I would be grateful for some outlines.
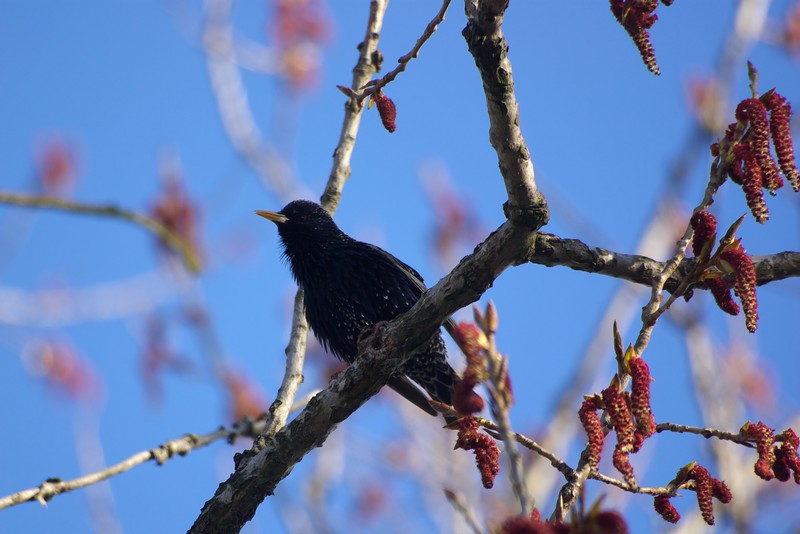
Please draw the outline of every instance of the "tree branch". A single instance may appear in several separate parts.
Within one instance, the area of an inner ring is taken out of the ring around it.
[[[550,267],[561,266],[580,271],[608,276],[651,287],[654,280],[664,268],[664,263],[645,256],[626,254],[588,245],[576,239],[562,238],[553,234],[537,233],[534,246],[530,248],[525,260],[532,263]],[[762,285],[792,277],[800,276],[800,252],[786,251],[769,255],[757,255],[751,256],[756,268],[757,284]],[[666,281],[664,288],[671,293],[675,291],[688,273],[693,269],[696,262],[694,258],[684,258],[675,271]],[[702,284],[694,287],[706,289]]]
[[[321,205],[332,214],[335,212],[341,198],[344,185],[351,173],[350,162],[361,120],[362,103],[355,98],[351,97],[344,104],[345,114],[337,146],[333,154],[334,161],[325,190],[321,197]],[[382,63],[382,57],[377,48],[384,16],[389,0],[371,0],[370,5],[370,12],[364,39],[358,47],[360,52],[358,61],[353,70],[351,89],[356,92],[367,83],[375,73],[379,71]]]
[[[252,437],[257,434],[259,425],[250,423],[246,420],[237,422],[229,429],[222,427],[210,433],[202,435],[190,434],[171,440],[156,448],[134,454],[125,460],[102,470],[70,480],[64,481],[58,478],[51,478],[42,483],[39,487],[25,490],[0,498],[0,509],[31,501],[37,501],[44,505],[54,496],[95,484],[130,470],[137,466],[153,460],[160,466],[177,455],[185,456],[191,452],[221,439],[227,439],[231,441],[239,437]]]
[[[0,202],[25,207],[40,207],[57,209],[70,212],[114,217],[134,223],[148,230],[154,234],[176,252],[182,259],[189,270],[193,273],[197,273],[201,268],[201,262],[195,251],[178,235],[153,218],[112,205],[97,205],[74,202],[47,195],[29,195],[17,193],[0,192]]]
[[[545,198],[537,189],[530,154],[521,132],[519,110],[515,95],[511,64],[508,58],[508,45],[501,29],[504,14],[508,0],[479,2],[467,0],[466,7],[468,22],[462,33],[482,78],[490,125],[489,135],[491,144],[497,153],[500,171],[504,180],[509,201],[504,207],[506,217],[532,229],[538,229],[549,221],[549,212]]]
[[[304,378],[303,371],[307,338],[309,328],[304,311],[304,294],[302,290],[298,290],[295,297],[292,319],[290,339],[285,350],[286,360],[284,376],[275,399],[271,404],[266,415],[264,429],[260,432],[253,445],[253,450],[259,450],[265,446],[266,441],[272,438],[277,431],[285,425],[294,402],[298,389]]]
[[[443,0],[442,6],[434,17],[428,24],[409,52],[398,59],[398,65],[392,70],[376,81],[371,81],[359,87],[353,86],[353,90],[352,95],[361,103],[369,96],[380,92],[382,88],[393,81],[400,73],[404,71],[411,60],[417,58],[422,47],[438,29],[438,25],[444,20],[446,12],[452,0]],[[365,90],[358,92],[356,91],[367,86]]]

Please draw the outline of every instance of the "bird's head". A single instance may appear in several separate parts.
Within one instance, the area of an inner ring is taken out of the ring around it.
[[[278,212],[257,210],[256,214],[272,221],[277,225],[286,256],[291,260],[306,253],[318,253],[334,243],[347,239],[346,235],[340,230],[328,212],[319,205],[314,202],[306,200],[297,200],[291,202]]]

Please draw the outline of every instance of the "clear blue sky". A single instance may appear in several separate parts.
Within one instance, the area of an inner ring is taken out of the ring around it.
[[[0,10],[0,173],[3,190],[32,191],[36,149],[56,135],[75,147],[79,175],[72,199],[146,210],[159,190],[158,165],[165,152],[179,155],[188,188],[201,209],[206,268],[192,294],[206,303],[223,353],[271,399],[281,378],[293,284],[279,257],[275,228],[252,212],[283,207],[232,149],[222,127],[195,30],[200,2],[33,2],[6,0]],[[731,23],[733,2],[680,2],[661,8],[652,36],[662,76],[648,74],[633,44],[602,1],[566,9],[561,2],[513,2],[505,23],[524,129],[541,189],[551,200],[552,220],[547,231],[610,249],[632,253],[693,124],[685,89],[689,79],[710,73]],[[164,373],[162,404],[151,404],[139,370],[145,320],[112,312],[129,304],[116,302],[109,319],[77,321],[74,314],[50,326],[37,316],[0,324],[0,402],[5,435],[0,472],[0,495],[35,486],[49,477],[73,478],[81,473],[77,453],[95,428],[108,464],[188,432],[205,433],[228,421],[224,391],[211,375],[200,344],[183,326],[169,335],[173,347],[194,366],[190,374]],[[460,32],[464,25],[463,7],[455,1],[447,19],[416,61],[386,90],[398,106],[397,133],[385,133],[374,110],[365,113],[337,221],[350,235],[379,244],[419,270],[430,284],[445,274],[442,265],[431,258],[434,216],[419,177],[423,169],[442,168],[486,232],[501,224],[505,193],[490,144],[481,82]],[[508,270],[486,295],[501,311],[500,348],[508,354],[517,392],[514,426],[532,432],[543,427],[619,282],[563,269],[528,265]],[[152,240],[142,229],[113,220],[0,207],[0,287],[30,292],[62,284],[77,291],[136,278],[157,269]],[[312,199],[322,193],[341,124],[343,97],[334,85],[348,85],[367,14],[366,2],[328,1],[331,28],[315,90],[289,100],[273,77],[244,73],[252,111],[265,136],[275,143]],[[185,531],[232,467],[233,448],[218,444],[158,467],[146,465],[112,480],[110,493],[119,522],[128,533]],[[800,314],[800,283],[792,279],[760,290],[761,328],[756,336],[746,336],[741,316],[727,322],[703,294],[677,306],[712,316],[718,343],[727,343],[729,329],[764,358],[780,400],[773,411],[757,416],[780,428],[800,409],[796,319]],[[685,349],[675,326],[664,320],[647,354],[653,373],[656,417],[660,406],[674,422],[701,423],[689,392]],[[53,390],[25,368],[23,355],[33,339],[69,340],[94,369],[101,392],[88,400],[74,400]],[[46,509],[30,503],[0,512],[0,532],[90,531],[86,490],[56,497]],[[761,228],[749,217],[739,232],[749,253],[758,254],[800,249],[798,195],[785,190],[768,201],[773,220]],[[397,1],[390,3],[380,47],[389,67],[410,48],[439,3]],[[774,86],[800,109],[798,58],[763,43],[746,55],[760,68],[762,91]],[[646,483],[664,485],[681,465],[707,456],[700,439],[684,436],[655,451]],[[251,40],[267,42],[268,2],[240,2],[235,11],[236,30]],[[339,431],[372,437],[394,416],[390,402],[373,401]],[[711,159],[701,151],[691,165],[683,197],[686,214],[700,197]],[[263,504],[248,532],[274,532],[279,508],[300,499],[279,495]],[[728,184],[714,207],[724,227],[745,211],[742,195]],[[644,496],[630,499],[636,525],[663,527]],[[165,295],[162,314],[176,317],[175,282],[158,285]],[[734,86],[737,100],[748,96],[744,64]],[[303,392],[319,386],[318,362],[311,366]],[[769,16],[781,18],[791,2],[773,1]],[[691,494],[677,505],[682,512],[694,510]],[[337,513],[347,513],[347,495],[338,495]],[[307,459],[292,476],[300,477],[311,468]],[[599,381],[611,378],[611,339],[607,369]],[[558,451],[574,465],[576,451]],[[457,256],[470,252],[473,242],[463,244]],[[5,318],[14,303],[0,303]],[[344,522],[335,532],[357,528]],[[425,521],[414,528],[434,529]]]

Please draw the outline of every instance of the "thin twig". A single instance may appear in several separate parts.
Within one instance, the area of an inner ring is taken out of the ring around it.
[[[265,446],[266,440],[270,439],[285,425],[294,402],[298,389],[304,378],[303,373],[307,336],[309,327],[304,312],[304,294],[302,290],[298,290],[295,297],[292,320],[290,339],[285,350],[286,360],[284,376],[275,399],[270,406],[263,430],[253,445],[253,450],[257,451]]]
[[[404,71],[411,60],[417,58],[422,47],[438,29],[438,25],[444,20],[446,12],[452,0],[444,0],[441,7],[438,12],[428,24],[409,52],[398,59],[398,65],[391,71],[386,74],[381,78],[358,87],[353,87],[354,90],[363,89],[360,93],[353,94],[359,103],[363,103],[364,99],[371,95],[380,93],[383,87],[394,80],[400,73]]]
[[[532,439],[520,433],[514,432],[513,435],[515,440],[523,446],[549,461],[552,466],[567,477],[571,476],[574,472],[572,468],[563,460],[547,449]],[[487,429],[494,431],[499,431],[499,425],[491,420],[479,417],[475,417],[478,424]],[[504,439],[502,434],[492,434],[499,439]]]
[[[665,422],[657,424],[656,428],[656,432],[689,433],[699,435],[707,439],[714,437],[718,439],[735,443],[751,448],[756,448],[752,440],[747,438],[740,433],[727,432],[711,428],[705,428]]]
[[[177,455],[184,456],[193,451],[223,439],[231,441],[239,437],[252,437],[257,435],[258,425],[247,420],[243,420],[233,424],[230,428],[221,427],[213,432],[202,435],[188,434],[176,439],[171,440],[155,448],[139,452],[116,464],[95,472],[73,479],[64,481],[59,478],[50,478],[37,487],[25,490],[0,498],[0,509],[31,501],[37,501],[44,505],[54,496],[95,484],[130,470],[137,466],[153,460],[160,466]]]
[[[485,324],[484,326],[489,346],[486,352],[489,375],[489,385],[488,389],[491,399],[491,411],[497,421],[497,429],[505,444],[504,450],[508,456],[510,467],[510,478],[513,491],[519,502],[522,516],[527,517],[532,513],[532,505],[530,497],[524,478],[521,456],[516,446],[516,433],[512,432],[509,416],[509,412],[512,401],[512,395],[508,387],[507,362],[506,358],[499,354],[496,347],[493,322],[492,317],[496,317],[494,306],[490,301],[487,307]]]
[[[74,202],[47,195],[30,195],[18,193],[0,192],[0,202],[25,207],[37,207],[57,209],[70,212],[114,217],[134,223],[145,228],[154,234],[176,252],[183,260],[187,268],[193,273],[197,273],[201,268],[201,262],[195,251],[178,235],[153,218],[113,205],[98,205]]]
[[[617,487],[628,492],[638,494],[661,495],[673,495],[678,488],[660,487],[643,487],[636,485],[631,485],[624,481],[596,472],[591,472],[588,478],[594,479],[609,485]]]

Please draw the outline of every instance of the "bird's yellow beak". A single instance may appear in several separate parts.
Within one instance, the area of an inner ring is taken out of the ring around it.
[[[284,223],[288,221],[288,218],[284,215],[280,213],[271,211],[261,210],[256,210],[255,213],[260,216],[265,218],[278,224]]]

